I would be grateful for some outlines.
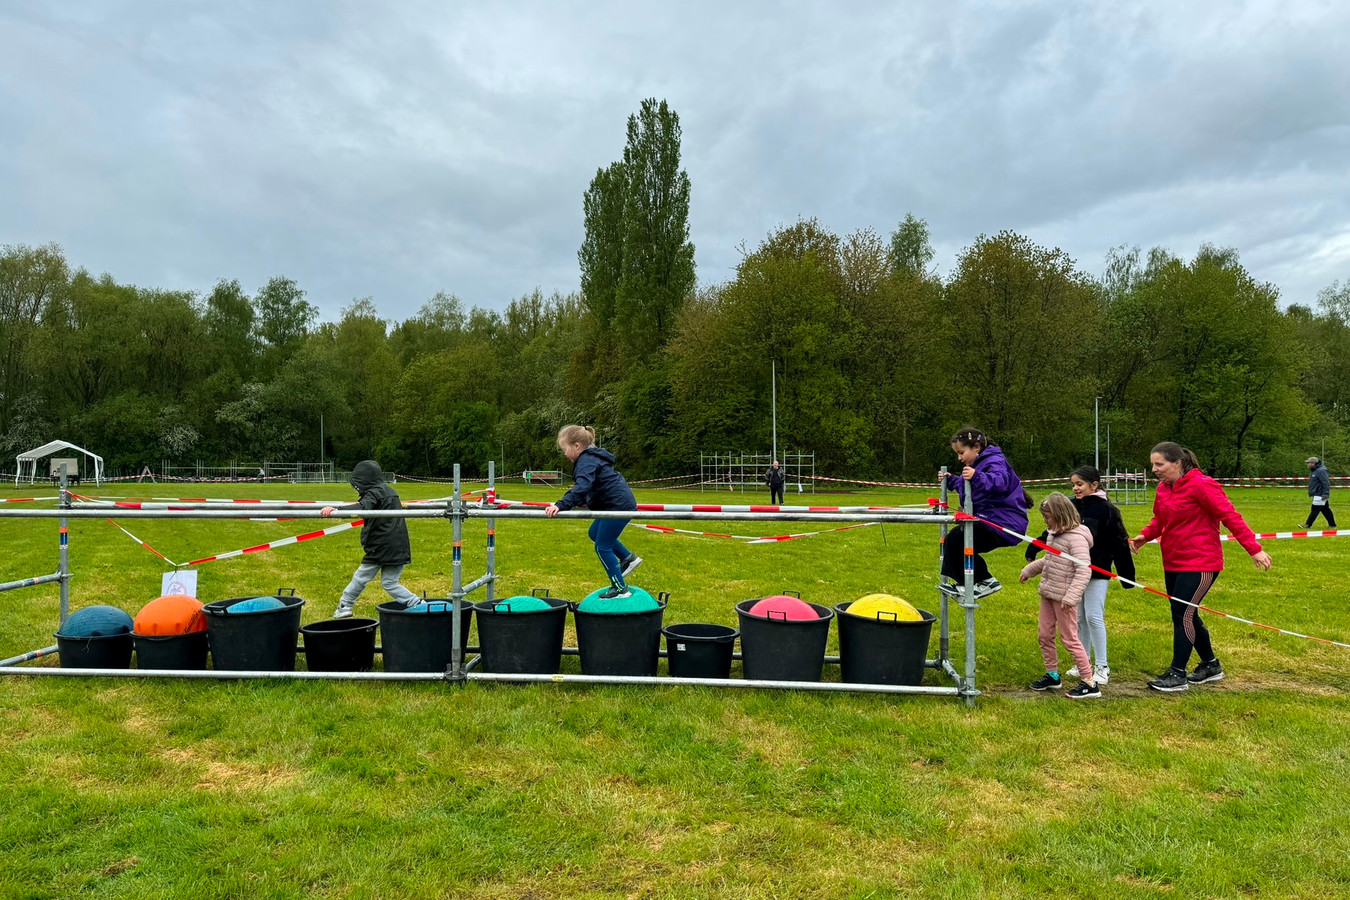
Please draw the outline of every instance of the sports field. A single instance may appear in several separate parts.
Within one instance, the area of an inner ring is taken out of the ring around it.
[[[1020,549],[988,557],[1004,587],[977,614],[980,700],[973,710],[954,699],[676,688],[340,683],[239,683],[3,678],[0,687],[0,897],[459,897],[474,898],[637,897],[1330,897],[1350,895],[1350,652],[1211,617],[1207,620],[1228,679],[1168,697],[1143,689],[1170,657],[1170,623],[1162,598],[1113,586],[1108,602],[1112,679],[1102,700],[1076,702],[1024,690],[1040,673],[1034,585],[1017,585]],[[937,527],[888,525],[765,545],[628,530],[624,542],[646,559],[633,582],[672,594],[665,620],[736,623],[735,602],[791,588],[826,606],[882,590],[936,611]],[[1234,542],[1209,606],[1292,630],[1350,642],[1350,537],[1272,541],[1273,571],[1259,574]],[[355,530],[315,541],[201,566],[199,596],[206,601],[293,588],[307,600],[304,622],[327,618],[360,555]],[[582,522],[498,522],[499,596],[543,588],[576,600],[602,581]],[[158,594],[163,562],[101,519],[71,523],[72,609],[103,602],[134,611]],[[194,559],[312,530],[313,522],[125,522],[124,526],[172,560]],[[58,591],[51,585],[0,594],[0,658],[53,644]],[[5,581],[56,570],[56,521],[0,519]],[[450,586],[450,525],[415,519],[407,587],[443,597]],[[351,500],[346,486],[138,486],[105,489],[106,494]],[[1254,489],[1229,492],[1256,531],[1289,531],[1308,511],[1301,490]],[[814,495],[819,505],[923,502],[923,490]],[[750,502],[743,494],[639,490],[640,502]],[[482,574],[485,529],[480,521],[465,526],[465,578]],[[815,530],[798,522],[710,527],[750,535]],[[1140,581],[1162,587],[1155,546],[1140,553]],[[445,496],[448,486],[398,484],[404,500]],[[561,489],[507,486],[506,499],[554,499]],[[372,585],[356,610],[370,616],[384,595]],[[1147,519],[1147,507],[1122,509],[1134,531]],[[953,629],[953,656],[963,655],[960,629]]]

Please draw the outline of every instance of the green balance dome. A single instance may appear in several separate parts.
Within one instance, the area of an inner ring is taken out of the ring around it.
[[[579,610],[587,613],[610,614],[644,612],[658,609],[660,605],[646,590],[629,585],[630,597],[608,599],[598,596],[609,587],[599,589],[588,595],[578,606]]]
[[[498,613],[513,613],[550,610],[552,606],[541,598],[523,595],[518,595],[499,601],[492,607],[492,611]]]

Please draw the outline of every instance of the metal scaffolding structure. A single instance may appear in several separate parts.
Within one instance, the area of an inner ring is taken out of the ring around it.
[[[765,475],[775,457],[766,453],[700,453],[700,491],[767,491]],[[783,453],[778,459],[785,476],[785,493],[815,493],[815,453]]]
[[[704,687],[755,688],[957,696],[972,706],[976,697],[975,604],[972,556],[966,555],[963,581],[953,598],[940,591],[939,654],[924,664],[952,681],[950,686],[877,685],[829,682],[787,682],[708,678],[686,679],[663,676],[593,676],[569,674],[498,674],[473,671],[478,659],[466,663],[461,645],[461,612],[468,596],[481,589],[487,602],[494,598],[496,521],[501,518],[558,521],[616,518],[643,520],[870,522],[939,526],[939,571],[946,534],[952,524],[965,528],[964,547],[974,547],[974,522],[969,506],[961,517],[947,513],[945,481],[938,507],[843,507],[818,512],[805,507],[661,507],[626,511],[570,510],[548,519],[543,509],[498,503],[495,498],[495,465],[489,462],[487,488],[483,500],[464,500],[459,465],[454,466],[454,495],[447,501],[414,503],[401,510],[336,509],[332,518],[448,518],[452,530],[451,601],[453,607],[450,663],[444,673],[351,672],[347,673],[108,669],[15,668],[20,664],[57,651],[55,645],[0,661],[0,675],[143,677],[155,678],[408,680],[460,683],[471,681],[656,685],[691,684]],[[61,584],[61,622],[69,613],[68,520],[106,518],[108,501],[74,501],[63,478],[59,509],[0,509],[0,518],[58,518],[60,531],[60,554],[57,574],[0,585],[1,591],[58,580]],[[250,503],[223,509],[216,503],[180,502],[118,509],[118,518],[187,519],[246,519],[256,517],[261,504]],[[486,535],[486,572],[466,584],[464,580],[462,550],[465,524],[472,520],[484,520]],[[950,602],[964,611],[964,664],[959,672],[950,656]],[[286,509],[288,519],[322,518],[318,503],[267,502],[267,510]]]

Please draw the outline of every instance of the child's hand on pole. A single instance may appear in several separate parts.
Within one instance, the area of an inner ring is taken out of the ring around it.
[[[545,515],[550,518],[554,517],[560,511],[556,504],[551,504],[545,508]]]
[[[321,515],[324,517],[330,517],[336,508],[331,506],[324,506],[321,511]]]
[[[962,478],[967,481],[970,481],[975,473],[975,469],[970,466],[964,466],[962,470]]]

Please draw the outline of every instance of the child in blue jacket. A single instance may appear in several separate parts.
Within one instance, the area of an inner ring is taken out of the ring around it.
[[[611,453],[594,445],[595,437],[594,429],[588,426],[568,425],[560,430],[557,440],[559,448],[574,465],[574,484],[560,500],[545,509],[548,518],[583,504],[593,511],[619,510],[628,511],[636,510],[637,505],[631,489],[622,475],[614,467],[615,458]],[[593,520],[587,534],[595,544],[595,551],[605,569],[611,586],[599,595],[607,599],[631,596],[625,580],[643,560],[619,543],[619,536],[630,520],[605,518]]]

